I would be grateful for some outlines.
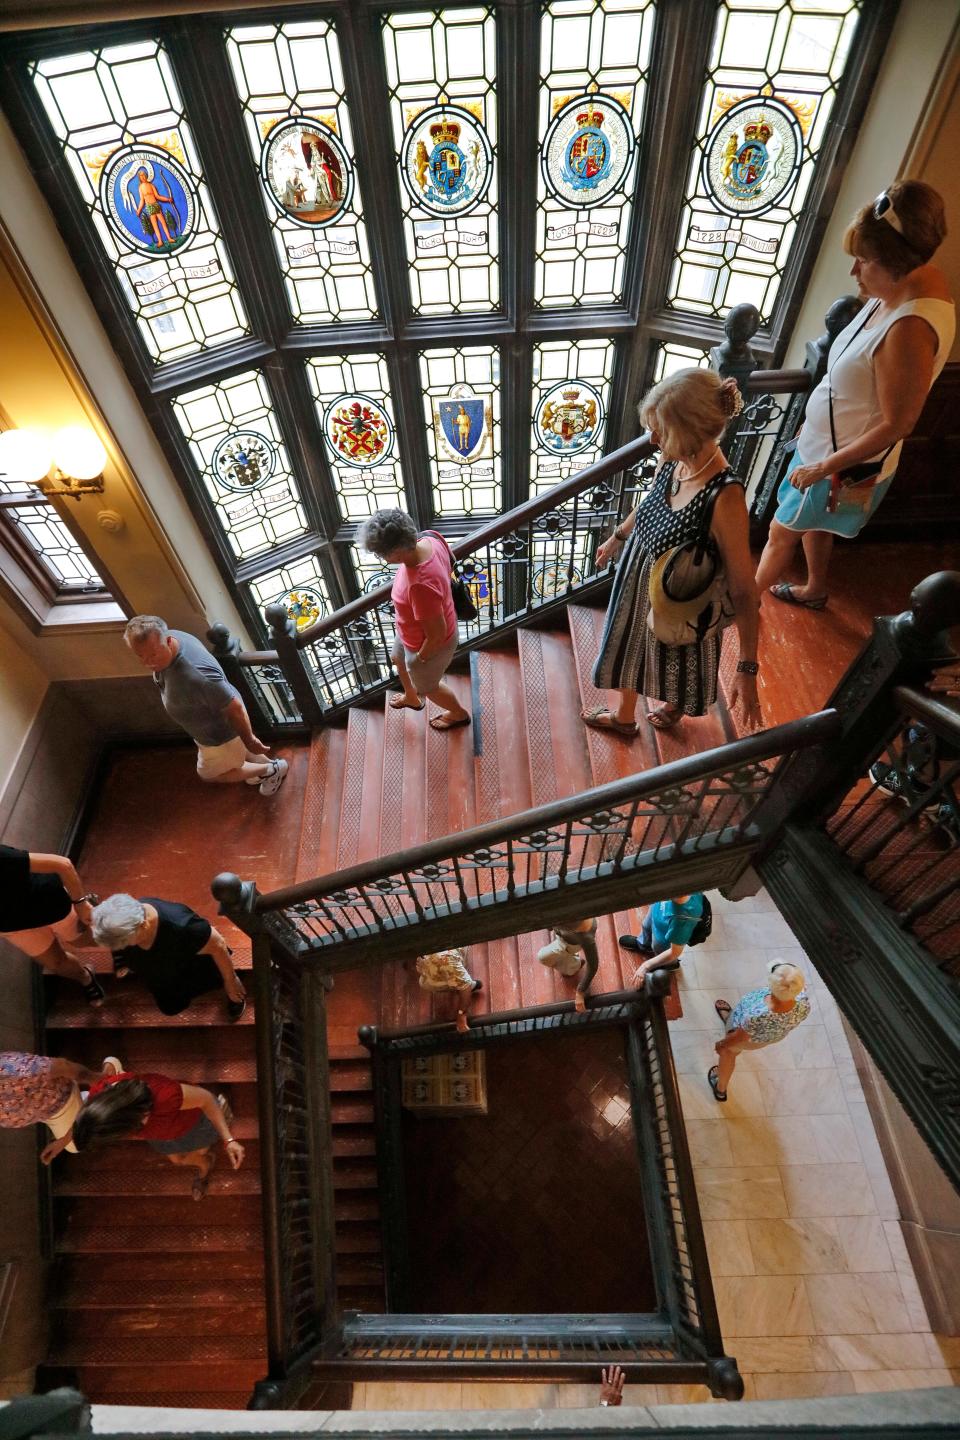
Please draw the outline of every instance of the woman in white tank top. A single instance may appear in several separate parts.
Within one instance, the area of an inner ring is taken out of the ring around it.
[[[894,477],[903,440],[915,427],[928,393],[948,357],[955,333],[955,308],[943,273],[929,261],[947,233],[940,194],[922,182],[906,181],[891,185],[874,203],[860,210],[844,236],[844,248],[855,257],[851,273],[856,279],[864,307],[832,343],[826,376],[811,394],[793,459],[778,493],[778,507],[755,579],[761,592],[768,587],[776,600],[817,610],[827,602],[826,576],[835,535],[855,536],[877,508]],[[801,541],[808,571],[805,585],[775,583],[789,564]],[[873,467],[864,479],[856,472]]]

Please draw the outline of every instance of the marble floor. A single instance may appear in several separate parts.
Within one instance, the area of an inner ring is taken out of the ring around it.
[[[711,893],[715,924],[709,942],[685,953],[680,979],[684,1015],[670,1027],[722,1330],[728,1352],[737,1357],[748,1399],[780,1399],[960,1384],[960,1340],[933,1336],[898,1225],[898,1210],[837,1008],[770,899],[764,893],[734,905]],[[725,1106],[713,1101],[705,1076],[721,1031],[713,1006],[719,996],[731,1002],[764,982],[767,960],[791,959],[806,972],[813,1011],[808,1020],[781,1043],[739,1058]],[[595,1386],[448,1383],[427,1385],[356,1384],[353,1408],[384,1410],[584,1407],[598,1403]],[[644,1404],[708,1400],[708,1391],[700,1386],[627,1386],[625,1400]]]

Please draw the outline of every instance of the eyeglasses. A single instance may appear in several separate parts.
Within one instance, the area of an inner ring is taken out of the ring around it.
[[[884,191],[876,199],[873,206],[873,216],[877,219],[883,219],[894,228],[901,237],[905,239],[903,228],[892,201],[888,193]]]

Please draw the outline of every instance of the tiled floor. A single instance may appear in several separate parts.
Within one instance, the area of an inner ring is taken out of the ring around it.
[[[925,1387],[960,1382],[960,1342],[932,1336],[897,1220],[897,1207],[837,1009],[771,901],[763,894],[735,905],[711,893],[715,922],[708,944],[686,953],[680,978],[684,1015],[670,1027],[723,1334],[746,1379],[746,1398],[775,1399]],[[782,1043],[739,1058],[726,1105],[714,1102],[704,1077],[721,1031],[712,1004],[718,996],[734,1001],[764,980],[768,959],[791,958],[807,973],[813,1009],[810,1018]],[[354,1409],[410,1409],[593,1406],[597,1390],[579,1386],[448,1384],[428,1386],[356,1385]],[[697,1385],[627,1388],[635,1403],[706,1400],[708,1392]]]
[[[632,1119],[623,1030],[608,1029],[576,1035],[537,1036],[492,1046],[486,1052],[488,1114],[457,1119],[402,1113],[411,1312],[578,1312],[648,1310],[656,1306],[644,1216],[643,1192]],[[589,1233],[606,1237],[587,1266],[576,1263],[569,1249],[585,1222]]]

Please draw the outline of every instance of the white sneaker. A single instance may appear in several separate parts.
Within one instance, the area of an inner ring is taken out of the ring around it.
[[[259,788],[260,794],[268,796],[275,794],[281,786],[286,776],[288,769],[288,763],[282,759],[275,759],[270,762],[271,769],[261,782]]]
[[[116,1075],[122,1073],[124,1069],[123,1062],[118,1058],[114,1056],[107,1056],[104,1060],[101,1067],[104,1072]]]

